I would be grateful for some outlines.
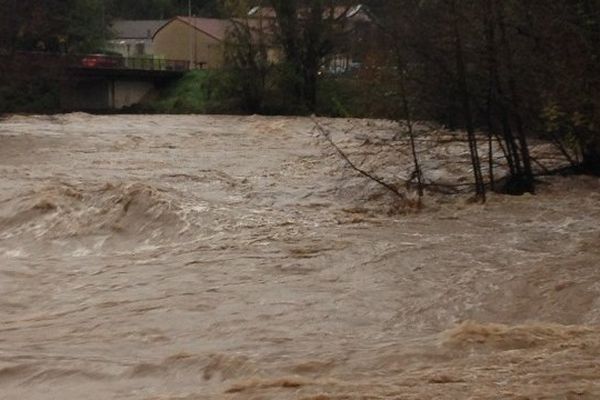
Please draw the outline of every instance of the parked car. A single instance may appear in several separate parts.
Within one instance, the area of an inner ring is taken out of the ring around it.
[[[125,66],[125,61],[123,55],[117,54],[95,53],[97,54],[89,54],[84,56],[81,61],[81,65],[86,68],[120,68]]]

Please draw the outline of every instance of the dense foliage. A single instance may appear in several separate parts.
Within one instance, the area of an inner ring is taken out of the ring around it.
[[[371,47],[371,71],[379,71],[363,81],[390,87],[389,82],[397,82],[389,97],[398,104],[402,98],[409,101],[414,117],[438,120],[451,127],[487,130],[491,136],[501,136],[512,174],[520,186],[516,190],[533,190],[527,137],[540,136],[551,139],[573,165],[598,172],[600,151],[600,103],[596,94],[600,88],[600,0],[570,0],[558,2],[536,1],[468,0],[435,0],[421,1],[399,0],[392,2],[379,1],[373,8],[382,32],[380,45]],[[393,111],[393,104],[388,104],[384,109]],[[382,72],[382,66],[394,73]]]
[[[187,0],[107,0],[108,13],[114,18],[131,19],[167,19],[179,15],[187,15],[189,11],[189,5],[191,4],[191,10],[193,15],[209,17],[221,16],[221,9],[219,0],[192,0],[189,4]]]
[[[33,0],[1,0],[0,5],[0,51],[7,53],[19,50],[35,51],[64,52],[86,51],[101,45],[107,34],[104,3],[100,0],[47,0],[42,2]]]

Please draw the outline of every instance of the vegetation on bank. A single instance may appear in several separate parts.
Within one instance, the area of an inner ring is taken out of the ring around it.
[[[247,114],[258,113],[266,115],[307,115],[311,112],[306,106],[297,101],[290,100],[287,92],[278,81],[284,80],[282,71],[270,77],[265,90],[255,104],[244,98],[241,78],[235,70],[224,69],[222,70],[198,70],[187,73],[184,77],[161,90],[158,97],[126,110],[132,112],[178,114]],[[356,78],[349,76],[332,76],[319,79],[319,88],[316,107],[314,113],[318,115],[336,117],[365,117],[372,116],[363,100],[362,90]]]
[[[18,112],[37,113],[46,113],[60,111],[59,90],[57,81],[52,81],[37,78],[26,82],[12,81],[0,86],[0,113],[14,113]]]
[[[159,95],[157,99],[142,104],[137,107],[140,111],[158,113],[176,114],[197,113],[210,113],[213,101],[211,99],[211,72],[203,70],[199,70],[189,72],[182,78],[163,90]]]

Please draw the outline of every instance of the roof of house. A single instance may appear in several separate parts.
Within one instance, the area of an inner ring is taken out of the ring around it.
[[[184,23],[220,41],[225,40],[228,30],[231,26],[231,22],[227,20],[210,18],[189,17],[179,16],[172,19],[166,23],[155,32],[154,37],[165,27],[175,21],[179,21]]]
[[[147,39],[152,38],[157,31],[169,21],[167,20],[117,20],[112,23],[111,28],[117,39]]]

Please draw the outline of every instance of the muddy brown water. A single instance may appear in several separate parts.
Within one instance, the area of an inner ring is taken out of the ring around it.
[[[470,204],[460,196],[427,196],[422,212],[399,212],[386,192],[352,172],[312,129],[311,119],[213,116],[94,116],[74,114],[49,117],[12,117],[0,122],[0,399],[600,399],[600,180],[588,177],[545,179],[537,196],[493,196],[486,205]],[[406,149],[386,145],[394,130],[384,121],[323,120],[339,144],[361,165],[391,180],[407,172]],[[440,158],[466,154],[464,145],[449,144],[424,161],[428,180],[469,183],[467,163],[442,164]]]

